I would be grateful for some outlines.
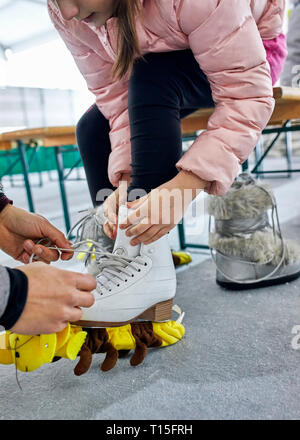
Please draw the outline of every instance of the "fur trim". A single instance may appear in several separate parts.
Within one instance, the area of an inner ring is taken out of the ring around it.
[[[272,207],[272,200],[268,193],[261,189],[260,187],[264,188],[273,195],[273,193],[270,187],[259,182],[259,186],[255,183],[247,184],[239,182],[235,182],[224,196],[208,196],[208,213],[219,220],[228,220],[234,218],[245,218],[259,215]]]
[[[209,246],[228,256],[238,257],[255,263],[264,264],[271,260],[274,265],[279,263],[281,259],[281,242],[278,236],[275,242],[273,232],[274,231],[270,230],[266,232],[258,231],[249,236],[236,237],[238,236],[226,237],[222,236],[216,233],[211,233],[209,239]],[[300,246],[291,240],[284,240],[287,252],[286,253],[285,264],[293,264],[300,261]]]

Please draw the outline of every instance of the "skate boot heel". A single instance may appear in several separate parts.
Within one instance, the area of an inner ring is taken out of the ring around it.
[[[157,304],[152,307],[143,313],[139,318],[151,321],[163,321],[170,320],[172,317],[172,313],[173,299],[169,299],[171,300],[164,301]]]

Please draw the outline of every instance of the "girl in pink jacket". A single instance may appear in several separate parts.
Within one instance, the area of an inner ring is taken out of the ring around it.
[[[180,189],[192,188],[196,192],[202,189],[211,194],[224,195],[239,172],[241,164],[248,158],[270,118],[274,105],[272,86],[280,75],[286,55],[285,36],[281,33],[285,1],[279,0],[48,0],[49,14],[56,28],[71,52],[78,67],[86,80],[89,90],[95,94],[96,102],[83,116],[77,125],[77,138],[94,206],[104,201],[97,199],[98,192],[104,188],[117,189],[121,180],[131,182],[128,190],[143,189],[147,194],[129,206],[133,208],[145,206],[151,197],[158,197],[155,188]],[[200,108],[215,106],[206,131],[201,133],[186,153],[182,155],[182,141],[180,120]],[[136,242],[150,243],[174,228],[174,224],[137,225],[133,230]]]

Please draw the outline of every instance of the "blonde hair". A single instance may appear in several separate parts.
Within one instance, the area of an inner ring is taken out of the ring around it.
[[[141,52],[136,27],[136,18],[142,16],[141,0],[116,0],[117,3],[112,16],[117,17],[119,26],[118,29],[117,58],[113,66],[112,71],[113,78],[116,80],[120,80],[125,76],[127,72],[131,72],[134,62],[135,57],[139,57],[143,58]],[[52,0],[52,1],[59,10],[59,7],[56,0]]]
[[[142,15],[140,0],[118,0],[113,16],[118,17],[118,43],[117,50],[118,54],[112,70],[112,73],[115,80],[120,80],[125,76],[127,72],[131,72],[134,62],[135,57],[139,57],[143,58],[142,56],[137,34],[136,23],[136,18]]]

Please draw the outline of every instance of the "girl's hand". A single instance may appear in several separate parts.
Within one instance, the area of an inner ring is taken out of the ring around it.
[[[15,259],[25,264],[29,263],[31,254],[38,255],[40,261],[47,263],[58,260],[59,256],[58,251],[49,249],[41,244],[37,245],[34,241],[45,238],[51,241],[50,245],[56,245],[57,247],[70,249],[70,252],[62,252],[61,257],[62,260],[68,260],[73,257],[72,247],[72,243],[67,240],[63,233],[56,228],[45,218],[37,214],[30,213],[24,210],[11,205],[7,205],[0,214],[0,248]]]
[[[183,217],[185,212],[192,201],[204,188],[206,182],[200,179],[192,173],[185,171],[180,171],[174,178],[158,187],[139,199],[132,202],[127,202],[127,207],[134,210],[120,226],[121,229],[127,229],[126,236],[134,236],[130,243],[135,246],[140,243],[149,244],[159,239],[171,230]]]
[[[126,203],[127,199],[127,190],[130,180],[130,174],[123,174],[121,179],[119,183],[119,187],[112,193],[107,198],[104,203],[104,212],[107,219],[103,226],[103,229],[105,233],[109,238],[114,239],[116,238],[118,217],[119,206]]]

